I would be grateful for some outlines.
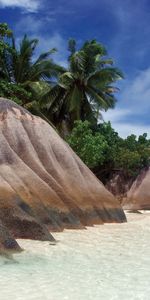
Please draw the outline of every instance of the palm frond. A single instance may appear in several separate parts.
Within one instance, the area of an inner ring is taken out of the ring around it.
[[[78,74],[82,74],[80,73],[84,72],[85,56],[84,52],[82,51],[78,51],[80,52],[77,52],[73,55],[71,56],[70,61],[70,72],[76,73]]]
[[[73,79],[73,74],[70,72],[66,72],[62,74],[59,78],[59,85],[63,88],[67,89],[68,88],[72,85],[74,78]]]
[[[95,84],[100,87],[107,84],[110,84],[117,81],[118,80],[123,78],[123,73],[117,68],[107,67],[109,68],[100,69],[102,70],[97,71],[88,78],[88,84],[91,84],[89,85]]]
[[[49,59],[50,56],[56,52],[58,51],[56,50],[58,49],[54,48],[50,50],[41,54],[40,55],[37,59],[34,64],[36,64],[42,61],[44,61],[48,59]]]
[[[108,108],[108,103],[106,102],[105,95],[102,93],[95,91],[92,87],[88,87],[87,90],[87,92],[89,96],[89,98],[93,99],[93,101],[98,103],[99,107],[101,107],[102,110],[107,110]]]
[[[75,84],[70,94],[69,95],[69,99],[68,110],[70,113],[73,112],[76,114],[76,118],[79,119],[80,119],[80,112],[82,105],[83,95],[82,97],[82,92]]]
[[[70,53],[69,58],[68,56],[68,60],[69,62],[72,56],[76,51],[76,41],[73,39],[69,39],[68,44],[68,50]]]

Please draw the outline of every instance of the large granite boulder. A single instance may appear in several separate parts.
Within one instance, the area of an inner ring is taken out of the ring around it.
[[[47,230],[62,230],[65,228],[83,228],[87,225],[102,224],[105,222],[123,222],[127,220],[118,201],[106,190],[104,186],[83,163],[72,150],[60,137],[52,127],[42,119],[31,114],[27,111],[10,100],[0,98],[0,218],[14,236],[20,238],[53,239]]]
[[[18,244],[8,231],[6,227],[3,225],[1,221],[0,222],[0,255],[2,255],[9,256],[10,254],[22,251],[22,250]]]
[[[118,199],[121,204],[123,199],[125,196],[126,198],[127,193],[129,190],[133,182],[132,178],[130,179],[126,178],[122,172],[120,171],[116,171],[118,172],[114,172],[109,180],[106,182],[105,187]]]
[[[141,172],[134,182],[133,183],[130,189],[127,194],[127,196],[124,200],[122,204],[123,208],[127,210],[135,210],[133,211],[140,210],[150,210],[150,167],[149,169],[145,169],[141,171]]]

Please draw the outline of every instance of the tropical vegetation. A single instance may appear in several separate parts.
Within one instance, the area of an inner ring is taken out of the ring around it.
[[[52,124],[93,172],[105,183],[110,175],[117,170],[121,171],[128,178],[136,176],[142,168],[149,166],[150,162],[150,141],[145,133],[138,137],[131,135],[124,139],[119,136],[111,126],[110,122],[107,123],[103,122],[103,112],[111,108],[115,108],[116,99],[115,95],[118,90],[116,86],[116,82],[124,77],[122,72],[114,66],[113,60],[108,57],[106,49],[103,45],[95,40],[86,41],[79,49],[75,40],[71,39],[68,43],[68,63],[65,67],[58,64],[53,60],[53,54],[58,50],[55,48],[43,53],[38,53],[38,39],[32,39],[25,35],[18,44],[15,38],[14,34],[5,22],[0,25],[0,96],[11,99],[29,110],[45,119]]]
[[[44,53],[41,53],[37,58],[35,53],[38,43],[38,39],[29,39],[26,34],[20,42],[19,48],[16,45],[15,37],[10,29],[9,29],[7,24],[1,24],[0,27],[0,77],[1,81],[0,88],[0,95],[5,97],[10,98],[26,107],[26,106],[30,108],[33,106],[39,108],[38,101],[39,103],[39,95],[41,96],[40,90],[46,90],[50,88],[50,79],[57,77],[59,73],[63,72],[64,68],[54,63],[51,57],[57,50],[54,48]]]
[[[96,124],[101,116],[101,112],[110,108],[114,108],[116,101],[114,94],[118,89],[114,85],[118,79],[124,78],[122,72],[117,68],[113,66],[113,60],[108,58],[107,57],[107,52],[104,46],[97,42],[96,40],[86,41],[81,48],[77,51],[75,40],[70,40],[68,47],[70,54],[68,60],[68,66],[60,76],[57,82],[54,86],[45,96],[48,102],[48,108],[52,115],[52,120],[59,129],[64,122],[69,131],[73,126],[75,120],[88,120],[91,124]]]
[[[88,121],[76,121],[73,129],[70,135],[68,136],[67,141],[73,149],[79,156],[87,165],[104,183],[111,177],[114,172],[121,172],[127,180],[132,177],[136,177],[140,171],[142,169],[150,165],[150,139],[147,138],[147,134],[145,133],[137,138],[136,136],[132,134],[125,139],[121,138],[118,134],[112,127],[110,122],[104,122],[93,128]]]

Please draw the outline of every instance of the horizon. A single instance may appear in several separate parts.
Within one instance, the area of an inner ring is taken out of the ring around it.
[[[56,0],[54,5],[52,1],[44,0],[44,1],[38,0],[0,0],[1,23],[4,22],[8,23],[10,28],[13,30],[18,42],[22,36],[26,33],[31,37],[39,38],[39,53],[54,47],[58,48],[58,53],[54,55],[56,61],[64,66],[67,62],[67,42],[69,38],[75,38],[79,47],[86,40],[95,39],[100,42],[106,47],[109,57],[113,58],[115,65],[121,69],[125,75],[125,79],[118,83],[120,90],[116,96],[118,100],[115,109],[109,110],[105,113],[103,112],[104,121],[111,121],[113,128],[123,137],[132,134],[139,135],[146,132],[150,138],[149,132],[150,126],[149,116],[150,102],[148,101],[150,97],[150,68],[148,58],[150,45],[149,38],[150,29],[149,24],[149,14],[150,3],[145,0],[143,1],[137,0],[136,5],[127,0],[125,4],[123,0],[102,0],[100,4],[98,0],[94,2],[90,0],[88,2],[84,0],[79,1],[72,0],[70,4],[65,0]]]

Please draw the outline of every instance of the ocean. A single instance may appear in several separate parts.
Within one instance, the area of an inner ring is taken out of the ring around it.
[[[0,257],[0,300],[139,300],[150,300],[150,212],[145,212],[142,214],[127,213],[128,223],[120,224],[108,224],[86,228],[88,230],[66,230],[60,233],[52,233],[57,241],[56,245],[52,245],[48,242],[25,240],[18,240],[19,244],[25,250],[21,253],[14,255],[14,261],[9,261],[8,259]]]

